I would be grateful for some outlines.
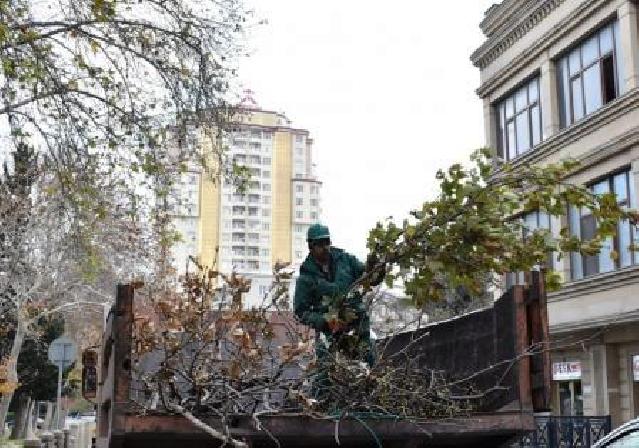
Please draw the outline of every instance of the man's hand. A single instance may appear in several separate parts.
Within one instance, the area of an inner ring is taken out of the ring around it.
[[[347,328],[347,324],[343,321],[339,319],[334,318],[327,321],[327,324],[332,334],[336,334],[342,332]]]

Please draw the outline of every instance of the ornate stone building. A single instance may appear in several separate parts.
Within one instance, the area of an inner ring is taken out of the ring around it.
[[[486,142],[503,159],[515,165],[553,162],[569,157],[581,160],[581,168],[570,180],[587,186],[595,193],[613,191],[624,205],[639,209],[639,37],[638,6],[636,0],[506,0],[489,8],[480,26],[487,39],[472,55],[472,61],[481,71],[481,84],[477,92],[484,104]],[[549,295],[549,320],[553,341],[553,415],[610,415],[614,426],[639,415],[639,252],[632,251],[630,245],[639,238],[639,233],[627,222],[619,222],[618,237],[608,240],[600,255],[591,257],[574,254],[561,260],[552,259],[553,267],[564,276],[564,288]],[[545,227],[556,233],[563,227],[586,240],[596,227],[595,217],[578,209],[572,209],[561,219],[551,219],[541,211],[523,217],[531,227]]]

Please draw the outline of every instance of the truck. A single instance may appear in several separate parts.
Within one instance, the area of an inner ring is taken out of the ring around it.
[[[322,447],[329,446],[352,447],[504,447],[535,429],[535,416],[549,414],[551,372],[550,365],[548,322],[543,274],[537,271],[526,274],[527,284],[512,287],[489,307],[441,322],[430,324],[416,330],[401,333],[378,343],[383,356],[392,357],[399,365],[407,359],[418,359],[421,366],[446,372],[453,385],[456,379],[464,379],[463,391],[483,391],[470,414],[452,418],[394,419],[373,417],[343,416],[339,418],[318,418],[308,415],[274,415],[261,417],[258,425],[250,415],[237,415],[226,423],[231,436],[252,448],[265,447]],[[223,446],[222,442],[213,438],[181,415],[140,413],[132,404],[133,383],[132,354],[132,334],[135,317],[134,306],[136,291],[134,285],[118,285],[115,303],[107,319],[95,371],[86,373],[94,379],[83,383],[84,393],[95,397],[97,410],[96,443],[97,448],[159,448],[181,446],[197,448]],[[208,426],[222,430],[222,421],[212,418],[205,420]]]

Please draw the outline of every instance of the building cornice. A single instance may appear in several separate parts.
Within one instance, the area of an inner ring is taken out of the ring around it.
[[[560,290],[548,293],[548,303],[559,302],[584,295],[588,294],[616,289],[623,286],[636,285],[639,278],[639,266],[635,265],[610,272],[595,275],[579,280],[572,281],[564,283]]]
[[[566,0],[546,0],[540,3],[536,1],[521,1],[507,2],[483,21],[481,27],[490,38],[471,55],[471,60],[476,67],[483,69],[496,59],[551,13],[555,9]]]
[[[513,19],[517,12],[523,11],[527,4],[534,0],[505,0],[498,4],[494,4],[485,12],[484,17],[480,24],[480,28],[486,37],[490,38],[513,22]]]
[[[632,110],[639,108],[639,88],[635,88],[582,120],[566,128],[539,144],[533,149],[509,163],[514,168],[538,163],[560,151],[568,145],[596,131],[604,126],[621,118]],[[631,145],[639,143],[639,128],[636,128],[590,150],[580,157],[580,165],[579,169],[583,169],[626,149]]]
[[[570,322],[554,325],[551,324],[549,329],[551,334],[554,335],[558,334],[605,327],[609,327],[615,325],[621,325],[639,321],[639,309],[621,314],[614,314],[592,319]]]
[[[548,301],[549,305],[589,294],[617,289],[624,286],[636,285],[639,280],[639,266],[633,266],[610,272],[591,276],[584,279],[565,283],[559,291],[548,293]],[[621,313],[613,313],[595,318],[591,317],[585,320],[577,320],[549,326],[551,333],[556,334],[623,324],[639,321],[639,308]]]
[[[523,68],[546,51],[590,16],[606,4],[610,0],[585,0],[568,16],[556,24],[548,31],[530,45],[504,67],[489,79],[483,82],[476,92],[481,98],[488,96],[502,84],[511,78]],[[490,46],[492,39],[488,41],[474,53],[471,59],[481,70],[486,67],[509,48],[533,27],[529,26],[524,33],[523,29],[513,35],[516,29],[501,37],[502,41],[495,42]],[[548,9],[543,17],[538,18],[536,24],[544,18],[565,0],[546,0],[538,7],[542,9],[545,4]],[[553,8],[547,2],[556,2]]]

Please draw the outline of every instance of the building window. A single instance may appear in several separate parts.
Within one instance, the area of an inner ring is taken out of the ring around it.
[[[262,223],[262,230],[267,231],[271,230],[270,229],[270,224],[268,223]]]
[[[310,188],[311,194],[318,194],[319,190],[318,186],[314,185]]]
[[[566,127],[598,109],[614,99],[619,95],[619,79],[618,23],[616,22],[603,28],[587,39],[558,61],[557,67],[560,102],[560,119],[562,127]]]
[[[591,256],[583,255],[576,253],[571,253],[571,271],[572,279],[576,280],[595,274],[602,273],[629,266],[637,262],[637,257],[631,249],[635,236],[633,228],[628,220],[618,222],[617,236],[608,238],[604,241],[599,254]],[[629,207],[633,203],[634,189],[629,177],[629,171],[623,171],[596,182],[589,187],[592,192],[599,195],[611,192],[615,194],[619,204],[625,207]],[[584,241],[592,239],[596,232],[596,218],[589,209],[572,207],[569,211],[569,223],[571,235],[575,236]]]
[[[298,206],[302,206],[303,204],[303,198],[298,197],[297,199],[296,197],[296,205]]]
[[[538,76],[518,89],[512,94],[503,100],[497,105],[498,123],[498,149],[501,155],[507,160],[512,160],[526,152],[542,141],[541,128],[541,114],[539,96],[539,79]]]
[[[232,227],[234,230],[237,229],[245,229],[246,225],[244,220],[238,220],[234,219],[232,222]]]
[[[303,256],[303,252],[301,251],[296,251],[295,254],[296,259],[301,259]]]
[[[311,212],[310,215],[311,220],[317,220],[318,218],[318,213],[316,212]]]
[[[311,199],[310,202],[311,206],[316,207],[318,206],[318,200],[316,199]]]
[[[296,155],[299,156],[303,156],[304,152],[304,149],[302,147],[298,147],[297,149],[296,147]]]
[[[297,224],[296,223],[295,228],[296,233],[304,233],[305,231],[305,227],[302,225]]]
[[[304,136],[300,134],[297,134],[295,137],[296,142],[299,143],[303,143],[304,139]]]
[[[262,190],[265,191],[271,191],[271,184],[265,183],[266,184],[262,184]]]
[[[271,200],[271,197],[269,196],[263,196],[263,204],[270,204]]]
[[[239,138],[234,138],[232,141],[232,145],[237,147],[240,148],[245,148],[246,146],[246,141],[238,139]]]
[[[270,209],[266,208],[265,207],[262,211],[262,216],[265,217],[270,217],[271,214]]]
[[[271,174],[271,173],[272,172],[266,170],[262,171],[262,177],[265,178],[270,178]]]
[[[551,220],[551,216],[547,213],[543,211],[534,211],[525,214],[519,218],[523,226],[523,233],[522,237],[525,241],[529,234],[530,234],[537,230],[547,230],[549,233],[548,237],[552,231]],[[524,272],[513,273],[515,272],[506,273],[505,277],[506,289],[508,289],[514,285],[524,284]],[[552,270],[554,265],[554,258],[552,253],[548,253],[545,267]]]
[[[296,211],[296,218],[299,219],[303,219],[304,216],[303,211]]]
[[[305,186],[297,184],[295,188],[296,188],[296,192],[298,193],[302,193],[304,191],[304,187]]]

